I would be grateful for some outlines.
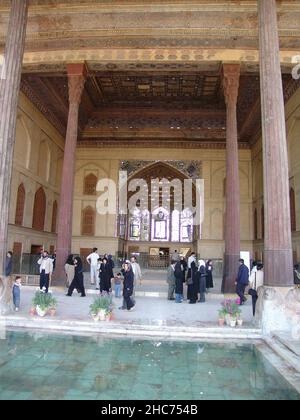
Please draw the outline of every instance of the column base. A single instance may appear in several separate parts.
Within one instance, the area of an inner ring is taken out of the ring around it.
[[[258,325],[262,330],[264,335],[272,335],[272,333],[284,332],[289,334],[293,338],[299,339],[300,312],[300,288],[280,287],[272,287],[264,286],[259,289],[259,297],[256,309],[256,321]]]
[[[235,284],[238,272],[240,254],[236,254],[238,255],[225,255],[224,258],[224,271],[222,285],[222,293],[227,294],[235,293],[236,291],[236,286]]]
[[[59,267],[58,266],[54,272],[53,271],[51,285],[57,287],[65,287],[66,285],[66,274],[64,270],[59,269]]]
[[[5,315],[11,312],[12,312],[13,308],[12,293],[12,285],[13,281],[11,277],[0,277],[0,315]]]

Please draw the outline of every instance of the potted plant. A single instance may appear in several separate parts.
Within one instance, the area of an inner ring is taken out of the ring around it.
[[[219,326],[224,326],[225,324],[226,310],[225,312],[224,308],[223,308],[219,310]]]
[[[228,326],[235,327],[237,323],[237,319],[239,319],[241,314],[241,311],[239,305],[238,306],[236,302],[233,302],[230,298],[222,303],[222,311],[224,311],[226,323]]]
[[[112,301],[112,297],[109,293],[103,292],[100,296],[96,298],[92,304],[90,306],[90,313],[92,317],[95,321],[103,321],[107,320],[107,321],[111,320],[113,308]]]
[[[46,294],[44,291],[38,290],[35,295],[33,299],[32,304],[33,308],[35,308],[36,312],[40,317],[44,317],[48,312],[51,308],[52,315],[54,310],[56,311],[57,302],[55,298],[53,297],[51,293]]]

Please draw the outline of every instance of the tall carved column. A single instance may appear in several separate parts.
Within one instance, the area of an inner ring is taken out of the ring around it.
[[[293,289],[293,262],[290,211],[289,182],[287,141],[286,136],[285,112],[279,52],[279,41],[276,4],[276,0],[258,0],[260,52],[260,66],[262,117],[263,145],[264,188],[265,230],[264,277],[264,287],[259,289],[259,298],[257,306],[256,318],[265,334],[272,334],[273,332],[284,331],[295,339],[299,338],[298,332],[299,320],[300,289]]]
[[[1,312],[5,311],[5,303],[6,297],[5,284],[7,287],[7,282],[1,282],[5,273],[5,263],[7,250],[8,229],[10,194],[12,171],[12,165],[16,130],[17,110],[21,76],[23,58],[25,43],[28,9],[28,0],[21,1],[17,0],[12,0],[4,58],[3,68],[1,73],[3,78],[0,85],[0,300]]]
[[[68,74],[69,96],[69,112],[63,163],[62,179],[60,195],[60,201],[58,219],[57,253],[56,268],[54,279],[56,283],[63,283],[65,278],[64,270],[64,266],[67,256],[71,253],[72,231],[73,201],[75,166],[76,150],[78,131],[78,120],[79,108],[86,78],[86,69],[84,64],[71,64],[67,66]]]
[[[237,129],[237,103],[239,86],[240,70],[240,65],[236,64],[223,64],[223,78],[224,92],[227,110],[227,124],[226,147],[226,205],[225,228],[225,246],[224,273],[222,289],[224,293],[229,293],[235,291],[235,283],[238,270],[240,254],[240,197],[239,174],[238,132]]]
[[[0,123],[0,198],[0,275],[4,273],[5,258],[7,251],[7,235],[10,193],[12,170],[12,164],[15,140],[17,109],[20,85],[21,73],[25,42],[28,11],[28,0],[22,1],[16,0],[12,0],[11,5],[11,10],[7,36],[4,60],[4,69],[3,74],[5,78],[1,83],[0,98],[0,114],[1,118]]]
[[[261,97],[262,103],[263,156],[264,172],[265,246],[264,262],[265,266],[265,284],[269,286],[286,286],[293,285],[293,262],[291,230],[289,184],[288,156],[286,135],[285,112],[279,51],[279,42],[277,18],[276,1],[272,0],[265,1],[258,0],[259,12],[260,58]]]

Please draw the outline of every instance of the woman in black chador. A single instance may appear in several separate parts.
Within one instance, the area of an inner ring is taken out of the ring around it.
[[[175,266],[175,271],[174,273],[176,281],[175,282],[175,302],[178,303],[182,303],[183,301],[183,284],[185,280],[185,274],[183,266],[181,263],[181,261],[178,261]]]
[[[187,299],[188,299],[190,304],[196,304],[197,300],[198,300],[199,286],[199,282],[197,276],[198,269],[197,268],[196,262],[194,259],[191,263],[191,272],[190,276],[192,276],[187,280],[188,284]]]
[[[207,275],[206,280],[206,288],[208,292],[209,290],[214,288],[213,277],[213,271],[212,260],[208,260],[206,264],[206,271]]]
[[[124,304],[124,309],[127,309],[128,311],[133,310],[134,306],[135,308],[135,303],[132,297],[134,290],[134,276],[131,264],[127,263],[123,264],[122,273],[124,276],[124,280],[123,295],[125,306]]]
[[[100,291],[101,293],[104,292],[110,293],[111,289],[111,270],[112,272],[111,266],[108,261],[107,258],[104,258],[102,263],[100,267],[99,278],[100,276]]]
[[[206,299],[205,300],[206,284],[206,280],[207,274],[206,269],[206,265],[204,260],[199,260],[199,267],[197,272],[196,275],[198,287],[199,288],[198,291],[200,294],[200,298],[199,302],[201,303],[205,303]]]
[[[83,266],[82,261],[80,257],[76,257],[74,260],[75,271],[75,275],[73,280],[68,290],[67,296],[71,296],[75,288],[80,294],[81,292],[81,297],[86,297],[84,285]]]

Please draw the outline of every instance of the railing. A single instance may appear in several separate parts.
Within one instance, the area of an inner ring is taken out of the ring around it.
[[[13,255],[13,274],[19,274],[33,276],[39,274],[39,267],[37,263],[41,255],[23,254],[20,256]],[[143,270],[165,270],[169,265],[171,261],[171,257],[164,255],[158,256],[150,255],[145,253],[141,253],[136,256],[137,260]],[[223,273],[223,261],[220,259],[212,259],[213,263],[214,271],[214,276],[218,277],[222,277]],[[121,268],[122,264],[126,259],[130,258],[130,256],[119,253],[113,257],[115,267],[115,271]],[[86,260],[86,257],[82,256],[82,259],[85,273],[89,271],[89,266]]]

